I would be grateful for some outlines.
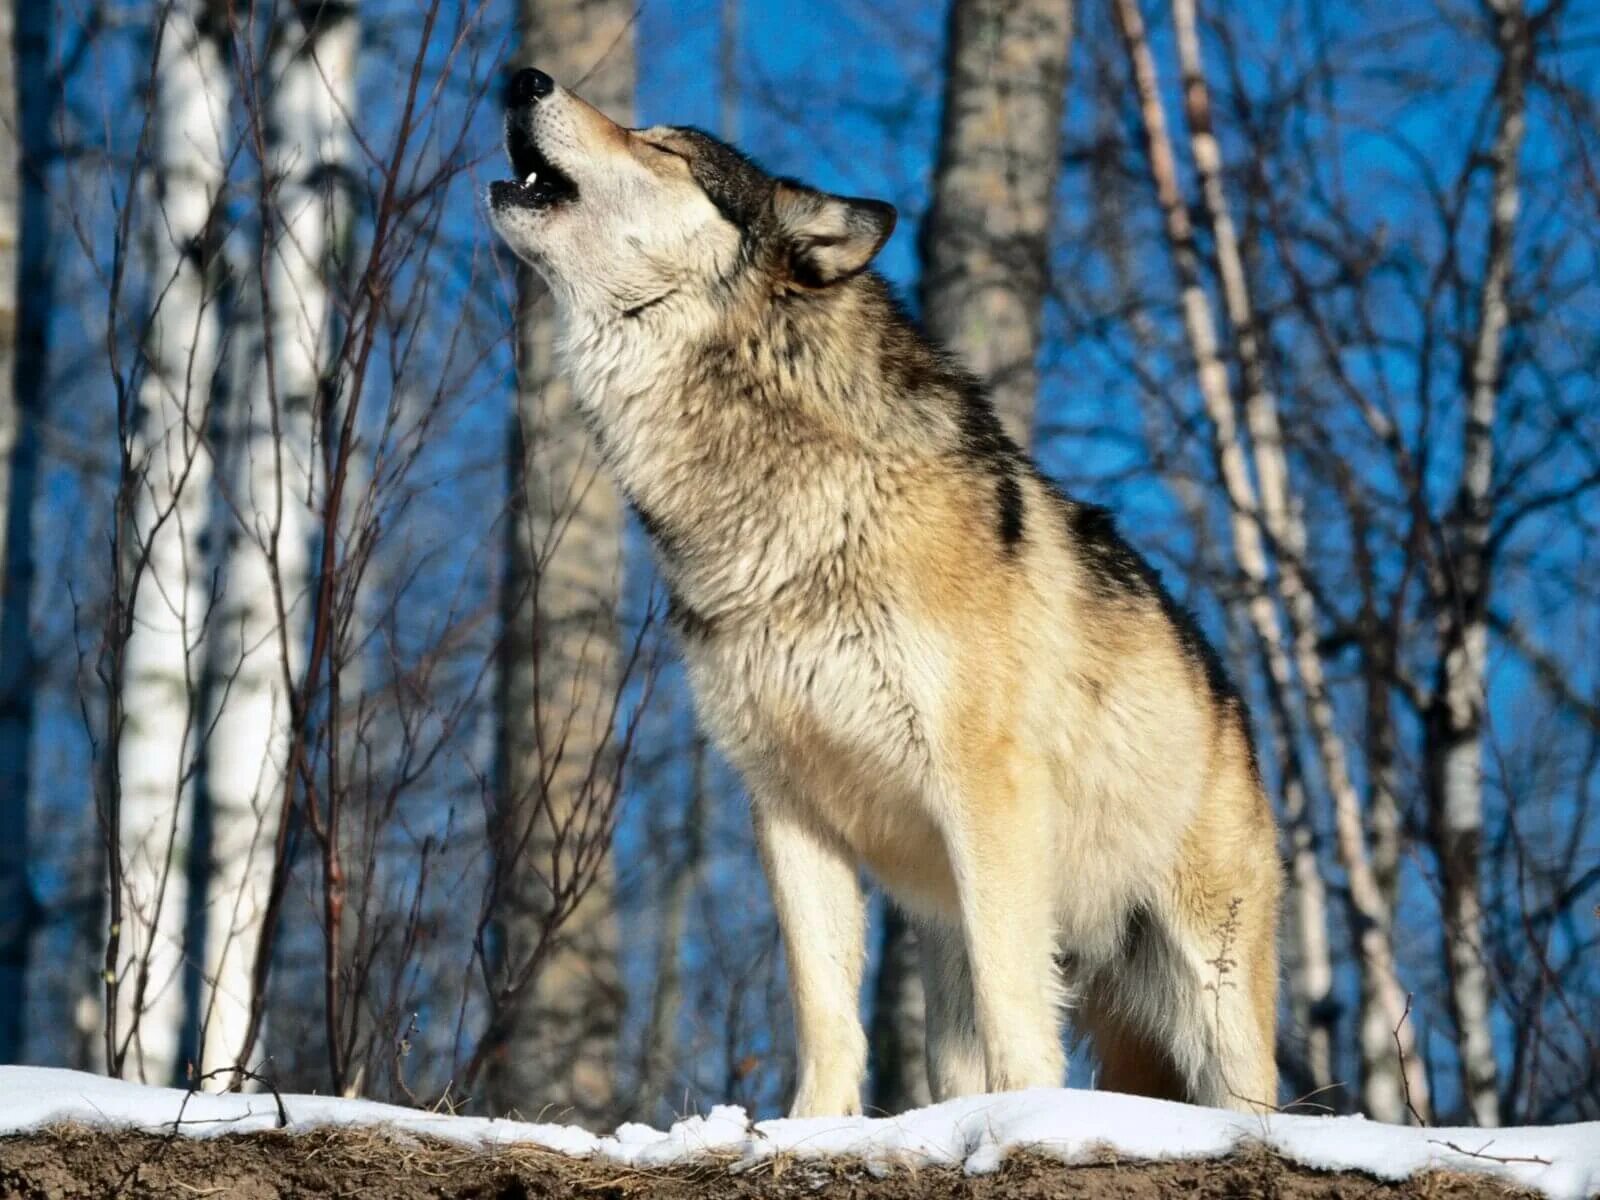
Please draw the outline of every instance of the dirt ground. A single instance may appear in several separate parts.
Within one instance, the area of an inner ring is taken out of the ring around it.
[[[909,1200],[914,1197],[1007,1200],[1090,1197],[1124,1200],[1255,1198],[1282,1200],[1389,1198],[1456,1200],[1527,1195],[1474,1176],[1431,1174],[1400,1184],[1384,1184],[1362,1175],[1312,1173],[1261,1151],[1194,1163],[1101,1163],[1068,1167],[1036,1157],[1014,1157],[997,1174],[970,1178],[950,1169],[905,1170],[877,1178],[859,1168],[782,1159],[738,1174],[717,1163],[665,1171],[630,1170],[527,1149],[476,1152],[437,1143],[394,1140],[367,1130],[221,1136],[205,1140],[67,1127],[0,1140],[0,1197],[51,1200],[84,1197],[237,1197],[256,1200],[296,1197],[521,1200],[565,1197],[738,1200]]]

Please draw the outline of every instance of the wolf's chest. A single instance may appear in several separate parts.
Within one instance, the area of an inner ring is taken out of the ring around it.
[[[833,623],[788,630],[773,622],[738,639],[712,639],[686,651],[698,709],[707,731],[744,778],[755,803],[794,803],[841,841],[905,906],[934,912],[947,902],[951,883],[939,837],[926,803],[932,772],[929,738],[945,699],[937,687],[919,686],[907,657],[916,644],[892,615],[880,614],[881,623]]]
[[[926,767],[925,738],[934,697],[915,687],[906,670],[907,637],[891,611],[835,612],[809,619],[779,610],[698,641],[688,639],[686,655],[702,718],[729,758],[746,774],[779,772],[796,780],[836,774],[842,762],[882,779],[913,779]]]

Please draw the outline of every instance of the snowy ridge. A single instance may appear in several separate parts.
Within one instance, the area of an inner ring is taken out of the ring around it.
[[[724,1106],[676,1123],[666,1132],[632,1123],[603,1138],[576,1127],[435,1114],[366,1101],[297,1095],[282,1097],[292,1131],[336,1125],[372,1126],[485,1147],[522,1144],[634,1166],[665,1166],[713,1153],[739,1166],[777,1156],[858,1158],[875,1171],[901,1166],[957,1165],[974,1174],[994,1170],[1007,1151],[1026,1149],[1073,1163],[1112,1153],[1127,1159],[1219,1158],[1243,1143],[1257,1142],[1306,1167],[1361,1171],[1390,1180],[1432,1169],[1485,1172],[1561,1200],[1583,1200],[1600,1192],[1600,1123],[1497,1130],[1394,1127],[1352,1118],[1273,1115],[1265,1119],[1115,1094],[1063,1089],[964,1098],[891,1118],[821,1118],[749,1122],[742,1109]],[[0,1136],[65,1122],[160,1132],[177,1127],[192,1137],[277,1128],[279,1102],[271,1095],[216,1095],[148,1087],[72,1071],[29,1067],[0,1067]]]

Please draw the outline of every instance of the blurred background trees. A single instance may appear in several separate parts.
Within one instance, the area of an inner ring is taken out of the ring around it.
[[[618,796],[617,721],[624,541],[623,506],[552,355],[557,331],[552,303],[542,282],[528,267],[517,267],[517,400],[508,435],[509,497],[497,706],[496,874],[493,919],[499,953],[487,1088],[495,1108],[533,1113],[550,1105],[600,1123],[614,1116],[618,1039],[622,1013],[615,867],[609,853]],[[633,125],[637,54],[633,6],[623,0],[522,0],[517,67],[538,65],[559,80],[581,80],[584,97],[624,125]]]
[[[774,171],[899,204],[903,223],[880,263],[936,332],[986,378],[1013,432],[1071,492],[1108,506],[1219,645],[1248,695],[1289,862],[1281,1058],[1286,1105],[1485,1124],[1600,1117],[1600,557],[1600,15],[1569,0],[1402,0],[1384,5],[1131,0],[785,5],[594,0],[285,0],[249,6],[201,0],[15,0],[0,23],[0,1058],[111,1070],[151,1081],[312,1089],[608,1124],[736,1102],[774,1113],[793,1082],[783,965],[737,782],[696,735],[642,538],[617,503],[551,366],[549,301],[488,233],[480,194],[503,171],[499,101],[510,68],[535,61],[622,120],[697,124],[732,135]],[[882,904],[862,1007],[873,1033],[872,1104],[892,1110],[925,1098],[914,937]],[[1091,1086],[1095,1064],[1075,1057],[1070,1082]]]

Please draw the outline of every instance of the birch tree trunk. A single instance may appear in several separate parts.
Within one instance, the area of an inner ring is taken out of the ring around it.
[[[201,540],[213,470],[204,432],[221,337],[216,302],[217,227],[231,135],[225,29],[208,0],[169,0],[160,13],[151,126],[151,196],[146,233],[152,302],[145,349],[145,371],[129,433],[134,494],[129,535],[132,622],[125,650],[119,763],[123,905],[112,1069],[158,1085],[175,1082],[183,1020],[182,965],[201,648],[211,600]]]
[[[1490,1026],[1491,1002],[1483,950],[1480,863],[1483,822],[1482,746],[1488,640],[1487,612],[1490,583],[1489,545],[1493,512],[1494,441],[1504,337],[1509,321],[1509,283],[1519,201],[1520,155],[1526,124],[1526,81],[1531,68],[1532,38],[1521,0],[1486,0],[1501,64],[1495,93],[1499,113],[1488,161],[1492,167],[1488,243],[1475,332],[1464,371],[1467,393],[1460,482],[1449,526],[1453,541],[1447,591],[1440,597],[1442,645],[1437,692],[1429,722],[1428,767],[1430,803],[1443,879],[1445,947],[1465,1099],[1475,1121],[1485,1127],[1499,1124],[1497,1069]]]
[[[1426,1113],[1426,1081],[1406,1017],[1406,996],[1399,984],[1388,930],[1381,920],[1382,902],[1367,850],[1358,801],[1351,786],[1317,654],[1312,600],[1300,571],[1304,553],[1304,531],[1290,497],[1274,402],[1267,390],[1237,244],[1221,189],[1220,162],[1199,65],[1192,2],[1177,0],[1174,7],[1185,74],[1185,91],[1210,224],[1216,237],[1225,296],[1242,354],[1254,357],[1244,368],[1247,416],[1257,428],[1257,463],[1267,503],[1259,507],[1236,421],[1226,366],[1222,361],[1213,313],[1202,280],[1198,248],[1180,187],[1154,65],[1137,0],[1116,0],[1115,14],[1136,84],[1150,170],[1163,213],[1202,399],[1209,418],[1219,472],[1228,498],[1236,559],[1254,592],[1248,612],[1266,656],[1273,687],[1284,697],[1293,693],[1279,619],[1271,596],[1268,563],[1259,524],[1266,523],[1280,546],[1278,587],[1290,616],[1295,658],[1327,780],[1334,797],[1339,854],[1348,879],[1364,988],[1371,986],[1398,1048],[1396,1059],[1385,1052],[1384,1064],[1404,1062],[1411,1104]],[[1374,1114],[1397,1120],[1405,1119],[1404,1088],[1396,1071],[1391,1091],[1379,1090],[1386,1077],[1380,1069],[1372,1074]]]
[[[182,1026],[182,967],[192,793],[198,732],[197,707],[200,655],[211,600],[201,539],[212,481],[205,429],[221,335],[216,307],[219,205],[226,176],[230,123],[225,30],[205,0],[170,0],[158,23],[147,249],[152,300],[146,345],[146,367],[130,432],[134,498],[129,538],[133,616],[123,659],[123,726],[118,747],[123,904],[113,1068],[154,1084],[176,1082]]]
[[[1075,0],[952,0],[948,14],[943,117],[931,206],[920,234],[922,315],[929,332],[962,360],[987,387],[1008,433],[1022,446],[1031,443],[1038,379],[1036,363],[1042,307],[1049,280],[1049,246],[1059,172],[1063,106],[1073,27]],[[871,1105],[887,1113],[928,1103],[922,986],[912,926],[896,912],[886,917],[870,1034],[873,1066]]]
[[[310,564],[318,477],[316,430],[320,409],[337,390],[330,359],[329,283],[349,208],[344,189],[353,149],[350,127],[359,31],[354,5],[330,0],[284,5],[271,37],[264,115],[267,134],[260,267],[261,345],[245,348],[251,368],[230,420],[226,502],[229,508],[222,590],[210,657],[212,712],[206,760],[213,848],[206,895],[202,1056],[207,1071],[237,1066],[250,1036],[254,962],[270,886],[291,727],[290,694],[303,668],[310,617]]]
[[[496,815],[496,904],[493,920],[504,962],[529,962],[551,921],[553,875],[571,877],[576,843],[570,832],[591,822],[599,802],[595,782],[610,779],[610,714],[618,683],[617,607],[621,586],[623,521],[620,502],[552,358],[555,324],[542,286],[524,267],[519,277],[517,412],[512,423],[505,604],[500,680],[499,811]],[[603,1123],[615,1109],[614,1072],[622,992],[618,975],[613,872],[608,856],[526,985],[508,990],[492,1019],[495,1030],[486,1079],[491,1107],[498,1112],[563,1112],[592,1124]],[[635,83],[635,8],[628,0],[523,0],[521,65],[543,68],[620,123],[631,124]]]

